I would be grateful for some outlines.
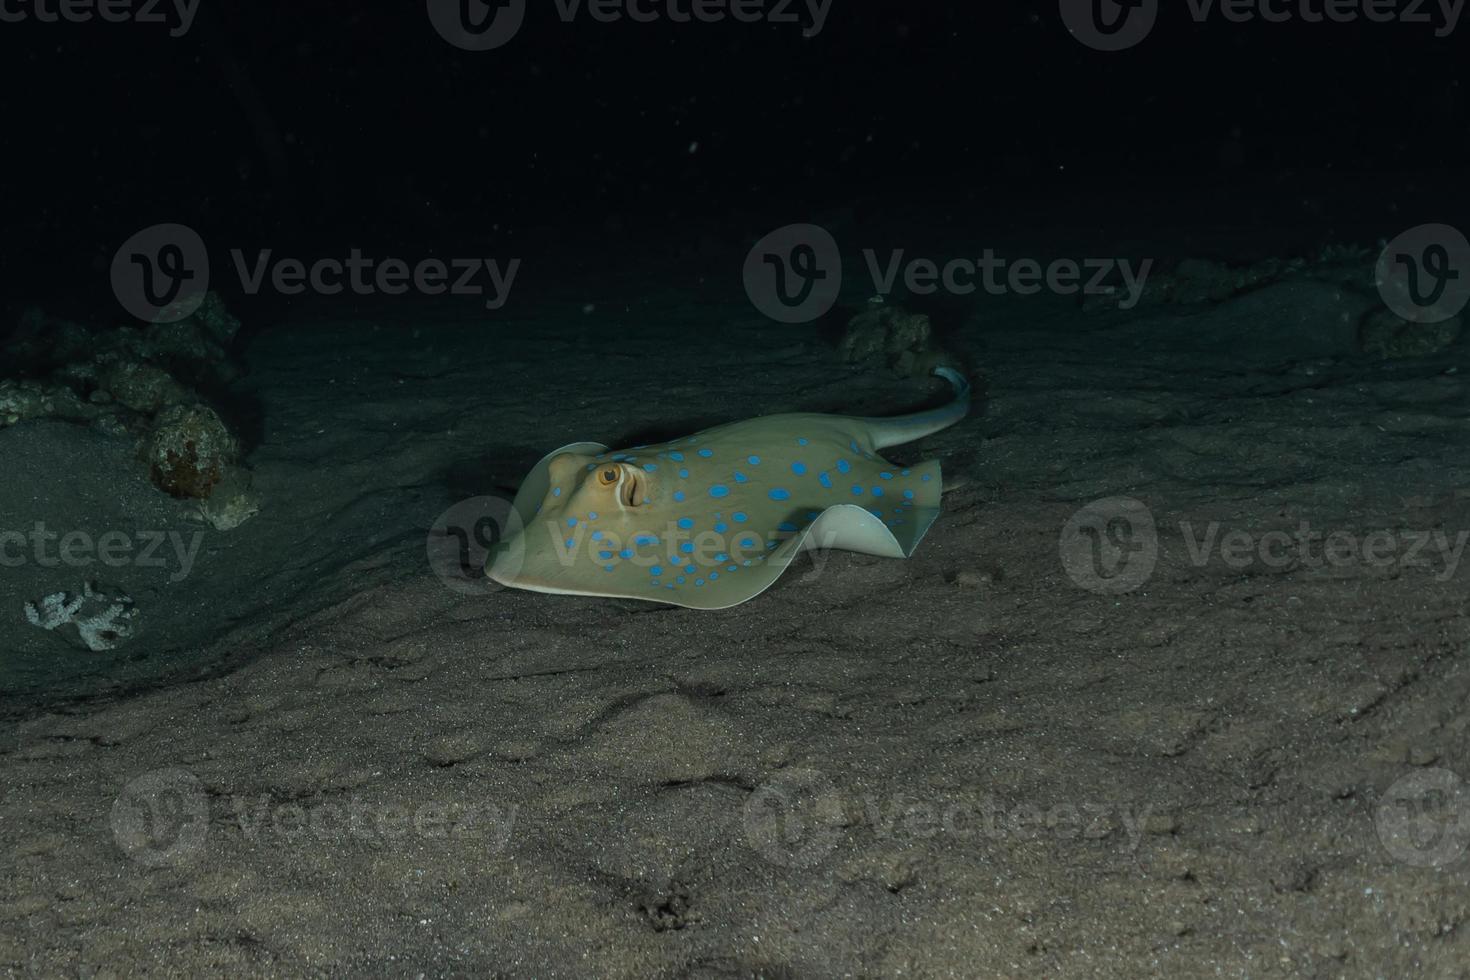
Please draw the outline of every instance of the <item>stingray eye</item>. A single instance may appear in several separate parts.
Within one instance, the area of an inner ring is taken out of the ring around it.
[[[610,487],[617,483],[619,472],[617,468],[605,468],[598,471],[597,479],[600,486],[605,487]]]

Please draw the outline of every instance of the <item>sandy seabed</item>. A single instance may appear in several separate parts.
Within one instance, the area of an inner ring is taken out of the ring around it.
[[[1432,357],[1382,363],[1355,357],[1338,340],[1358,301],[1322,284],[1293,284],[1208,307],[1083,315],[1060,297],[993,300],[945,327],[945,343],[975,368],[982,395],[965,423],[889,455],[945,460],[945,511],[911,561],[836,554],[799,565],[756,601],[721,613],[447,584],[428,567],[426,533],[457,500],[509,488],[546,449],[577,439],[627,443],[790,409],[884,415],[938,402],[944,385],[843,366],[812,331],[764,323],[738,302],[711,304],[693,286],[637,307],[594,294],[478,326],[430,310],[418,321],[301,319],[255,338],[243,397],[259,406],[262,430],[250,461],[266,507],[238,531],[206,534],[189,574],[121,569],[146,631],[114,654],[82,653],[19,620],[22,601],[75,583],[75,568],[7,569],[1,597],[12,690],[0,763],[0,969],[16,975],[979,976],[1460,976],[1470,959],[1468,575],[1456,544],[1470,527],[1470,359],[1463,345]],[[126,452],[89,433],[34,423],[0,431],[6,524],[199,530],[182,507],[104,471]]]

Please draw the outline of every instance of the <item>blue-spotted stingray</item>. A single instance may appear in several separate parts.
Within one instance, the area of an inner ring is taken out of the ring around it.
[[[641,599],[700,609],[720,609],[746,602],[767,589],[802,550],[837,549],[895,558],[909,557],[939,513],[941,490],[940,463],[930,460],[905,469],[886,462],[875,451],[915,440],[955,424],[968,413],[970,388],[960,373],[941,366],[934,372],[954,385],[954,398],[941,408],[898,417],[874,418],[805,413],[774,415],[723,425],[665,443],[612,452],[600,443],[572,443],[545,456],[531,471],[515,496],[513,525],[488,556],[487,575],[498,584],[547,593]]]

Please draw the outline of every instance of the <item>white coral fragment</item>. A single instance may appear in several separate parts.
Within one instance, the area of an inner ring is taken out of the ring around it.
[[[27,603],[24,608],[26,619],[33,625],[48,631],[56,631],[68,626],[75,627],[77,640],[90,651],[100,652],[114,649],[133,636],[136,611],[131,597],[122,592],[109,593],[89,582],[84,584],[81,594],[58,592]]]
[[[25,614],[29,623],[45,630],[52,631],[67,623],[72,622],[75,614],[83,606],[84,596],[75,596],[66,592],[59,592],[25,604]]]

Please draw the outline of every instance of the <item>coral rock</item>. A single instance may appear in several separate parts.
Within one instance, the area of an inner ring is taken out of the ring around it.
[[[164,409],[154,421],[152,429],[144,439],[142,453],[155,485],[174,496],[204,499],[209,497],[239,455],[238,443],[218,414],[207,405],[174,405]]]
[[[932,328],[928,317],[922,314],[914,314],[897,307],[883,305],[874,307],[852,318],[847,325],[846,332],[839,344],[839,354],[845,363],[858,363],[880,359],[902,375],[910,376],[933,364]]]

